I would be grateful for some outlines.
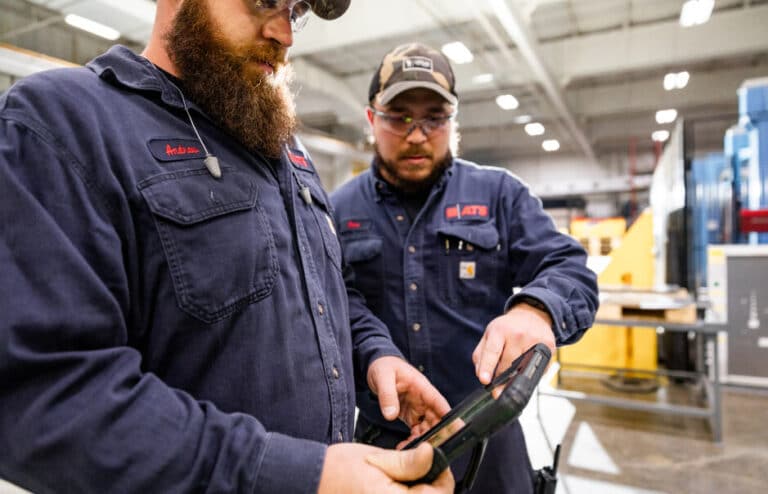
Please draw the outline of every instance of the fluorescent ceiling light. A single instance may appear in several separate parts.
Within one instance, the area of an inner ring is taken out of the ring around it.
[[[460,41],[453,42],[442,45],[442,52],[452,61],[457,64],[465,64],[473,61],[473,55],[469,49]]]
[[[544,126],[540,123],[530,123],[525,126],[525,131],[528,135],[532,136],[536,136],[544,134],[545,130]]]
[[[670,135],[669,131],[665,130],[657,130],[659,131],[654,131],[652,134],[652,140],[658,142],[664,142],[668,140],[670,136]]]
[[[521,115],[519,116],[518,116],[513,119],[514,123],[521,124],[526,124],[532,121],[532,116],[528,115]]]
[[[493,74],[489,73],[485,73],[476,75],[472,78],[472,82],[475,84],[484,84],[492,82],[494,78]]]
[[[677,111],[674,109],[667,109],[663,110],[657,111],[655,116],[657,124],[666,124],[671,123],[675,121],[677,117]]]
[[[497,96],[496,101],[497,105],[504,110],[513,110],[519,107],[519,103],[517,99],[513,95],[509,94],[506,94]]]
[[[676,89],[682,89],[686,87],[690,78],[690,74],[686,71],[675,73],[670,73],[666,74],[664,78],[663,85],[665,90],[670,91]]]
[[[546,140],[542,142],[542,148],[547,152],[552,152],[556,151],[560,149],[560,143],[555,139],[549,139],[551,140]]]
[[[710,19],[714,4],[714,0],[688,0],[683,4],[679,20],[680,25],[684,27],[689,27],[706,23]]]
[[[112,41],[117,40],[120,36],[120,32],[110,27],[80,16],[73,14],[69,14],[64,19],[67,24],[95,35]]]

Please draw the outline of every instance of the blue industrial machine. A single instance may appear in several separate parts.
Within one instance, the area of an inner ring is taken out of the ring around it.
[[[743,158],[740,162],[738,173],[733,174],[736,180],[734,189],[738,196],[737,204],[739,224],[738,237],[734,239],[734,243],[768,244],[768,78],[746,80],[738,90],[740,119],[739,125],[747,135],[747,151],[743,151]],[[744,170],[744,160],[747,164]]]

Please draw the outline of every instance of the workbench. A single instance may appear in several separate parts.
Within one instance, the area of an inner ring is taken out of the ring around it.
[[[676,323],[661,321],[623,319],[596,319],[595,324],[619,327],[633,327],[654,329],[658,332],[671,331],[694,333],[701,336],[697,341],[696,350],[697,354],[695,371],[656,370],[652,371],[567,363],[561,364],[556,373],[556,382],[561,385],[561,374],[565,369],[574,368],[582,369],[588,373],[605,377],[609,371],[621,375],[650,375],[657,379],[661,377],[677,379],[692,379],[702,387],[704,407],[666,403],[642,401],[632,397],[633,393],[623,393],[627,396],[605,396],[564,389],[542,382],[537,389],[538,396],[553,396],[575,401],[585,401],[619,408],[708,419],[711,428],[713,441],[717,443],[722,443],[722,420],[720,380],[719,382],[718,328],[707,325],[698,320],[690,323]],[[539,407],[537,399],[537,417],[541,417]],[[559,362],[559,348],[556,352]],[[706,355],[711,351],[711,356]]]

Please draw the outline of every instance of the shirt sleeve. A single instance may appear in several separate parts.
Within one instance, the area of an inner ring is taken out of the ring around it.
[[[395,356],[406,360],[392,340],[384,323],[370,311],[365,302],[364,296],[354,288],[354,270],[345,262],[344,267],[344,275],[349,301],[350,323],[352,332],[353,354],[355,370],[355,381],[357,391],[367,391],[367,370],[371,363],[382,356]]]
[[[598,305],[597,282],[595,273],[586,266],[587,253],[575,239],[558,231],[551,218],[544,210],[540,200],[529,192],[528,188],[508,177],[506,181],[502,181],[502,197],[506,223],[509,230],[509,256],[514,284],[522,290],[510,297],[506,303],[505,310],[509,309],[523,298],[528,297],[540,301],[546,308],[553,320],[553,328],[558,346],[577,342],[587,329],[592,326]]]
[[[268,432],[253,415],[226,413],[182,390],[171,388],[154,374],[142,372],[141,353],[130,344],[138,319],[130,285],[131,272],[141,266],[127,262],[136,243],[131,233],[130,208],[120,196],[105,199],[97,182],[44,126],[7,110],[0,117],[0,365],[0,476],[35,492],[127,493],[146,492],[186,492],[303,493],[317,491],[327,445]]]

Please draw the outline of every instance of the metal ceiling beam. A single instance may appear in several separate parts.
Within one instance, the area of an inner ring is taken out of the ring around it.
[[[520,52],[529,65],[537,79],[544,89],[551,103],[556,110],[584,154],[590,161],[598,162],[591,144],[583,131],[579,126],[568,107],[559,84],[557,84],[544,63],[539,53],[538,43],[529,28],[518,9],[504,0],[488,0],[489,4],[504,29],[517,46]]]

